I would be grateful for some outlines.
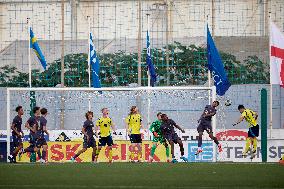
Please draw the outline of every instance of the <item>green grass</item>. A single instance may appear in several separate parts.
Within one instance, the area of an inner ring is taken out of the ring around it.
[[[85,163],[80,163],[44,164],[10,164],[2,163],[0,166],[0,188],[19,188],[23,189],[27,188],[31,189],[36,188],[61,188],[63,189],[68,188],[72,189],[79,188],[135,188],[147,188],[152,189],[161,188],[165,188],[169,189],[174,188],[205,188],[232,188],[284,188],[284,166],[277,164],[270,164],[236,163],[232,164],[226,163],[180,163],[176,164],[162,163],[155,163],[151,164],[145,163],[136,164],[128,163],[115,163],[111,164],[101,163],[97,164]]]

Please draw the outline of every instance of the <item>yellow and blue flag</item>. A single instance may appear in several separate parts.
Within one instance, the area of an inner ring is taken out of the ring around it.
[[[32,28],[30,28],[30,48],[32,48],[36,54],[36,55],[41,63],[42,67],[43,65],[44,70],[46,70],[47,64],[44,56],[41,50],[37,41],[37,39],[34,35],[33,30],[32,32]]]

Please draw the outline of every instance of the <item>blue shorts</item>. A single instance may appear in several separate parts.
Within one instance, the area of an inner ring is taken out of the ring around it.
[[[14,148],[17,148],[21,143],[22,145],[22,138],[16,135],[12,135],[13,143]]]
[[[179,139],[180,140],[182,139],[176,134],[178,133],[172,133],[170,134],[165,134],[164,137],[168,142],[172,142],[171,141],[175,143],[176,145]]]
[[[104,137],[100,137],[99,142],[99,146],[104,146],[109,145],[107,146],[112,146],[113,144],[112,136],[108,135],[110,136]]]
[[[85,138],[84,136],[83,147],[84,148],[86,149],[91,147],[94,148],[96,147],[96,142],[94,138],[95,137],[90,137],[88,141],[87,140],[86,136]]]
[[[212,133],[212,128],[211,121],[201,120],[197,128],[198,133],[202,133],[201,132],[203,133],[205,129],[207,132],[208,133]]]
[[[36,143],[36,147],[39,148],[40,148],[44,145],[47,145],[47,143],[45,139],[46,138],[40,138],[38,139],[37,139]]]
[[[141,134],[132,134],[131,133],[130,138],[131,143],[142,143],[142,141]]]
[[[257,126],[250,127],[248,133],[248,137],[258,137],[259,135],[259,125],[255,125]]]

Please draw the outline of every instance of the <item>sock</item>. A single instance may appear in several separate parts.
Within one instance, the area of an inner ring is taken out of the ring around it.
[[[41,152],[39,149],[37,152],[37,154],[40,160],[41,158],[42,160]]]
[[[198,138],[198,147],[201,147],[202,145],[202,135],[199,135]]]
[[[219,142],[216,137],[213,137],[213,141],[218,145],[219,145]]]
[[[113,153],[112,154],[112,149],[110,149],[109,152],[109,161],[112,161],[112,157]]]
[[[181,156],[184,156],[184,148],[182,147],[180,147]]]
[[[166,154],[167,158],[169,158],[170,152],[170,151],[169,147],[166,147]]]
[[[138,154],[138,160],[141,160],[142,158],[142,151],[139,151]]]
[[[134,160],[134,152],[131,152],[130,159],[133,160]]]
[[[153,157],[155,153],[155,151],[157,147],[156,145],[153,145],[151,149],[151,154],[150,152],[151,157]]]
[[[44,149],[42,152],[42,159],[45,160],[46,160],[46,151]]]
[[[251,141],[249,137],[248,139],[247,137],[246,142],[244,153],[245,155],[247,153],[250,147]]]
[[[92,162],[95,160],[96,156],[96,152],[93,152],[92,155]]]
[[[255,136],[253,139],[253,152],[256,152],[257,148],[257,140]]]
[[[73,157],[73,159],[76,159],[79,155],[80,154],[75,154]]]

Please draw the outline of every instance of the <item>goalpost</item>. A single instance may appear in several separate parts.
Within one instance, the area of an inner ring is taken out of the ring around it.
[[[91,108],[94,113],[94,118],[101,115],[99,110],[104,107],[110,108],[110,115],[113,119],[117,128],[124,129],[124,119],[128,113],[131,106],[136,105],[140,110],[144,122],[145,128],[149,129],[149,124],[156,119],[156,113],[160,111],[167,114],[179,125],[185,129],[197,127],[197,122],[205,106],[216,99],[216,90],[215,86],[210,87],[198,86],[169,86],[165,87],[138,87],[134,88],[118,87],[94,88],[33,88],[7,88],[7,158],[10,153],[11,131],[12,116],[16,116],[13,111],[17,105],[22,105],[26,113],[23,118],[22,130],[25,130],[24,126],[29,116],[26,110],[30,110],[29,106],[31,90],[35,92],[35,98],[37,106],[48,108],[49,114],[47,119],[48,121],[48,130],[60,130],[58,126],[59,122],[57,117],[61,115],[57,101],[63,98],[65,101],[64,118],[68,120],[63,122],[67,124],[62,127],[67,130],[81,129],[81,126],[84,119],[83,114]],[[216,116],[214,116],[212,122],[213,131],[215,134],[216,128]],[[213,142],[213,161],[216,162],[216,146]],[[88,106],[91,102],[91,107]],[[144,120],[147,120],[146,125]]]

